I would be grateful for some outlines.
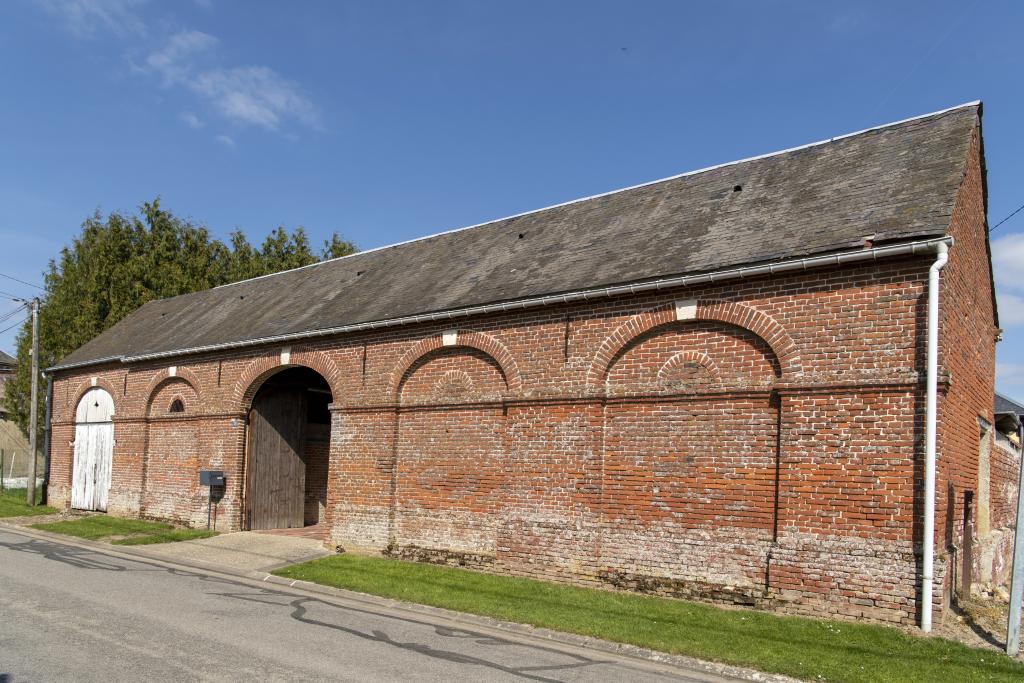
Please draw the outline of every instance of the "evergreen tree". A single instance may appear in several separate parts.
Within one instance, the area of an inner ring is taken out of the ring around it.
[[[140,215],[109,214],[105,219],[98,211],[83,223],[80,234],[51,261],[44,275],[45,297],[40,308],[40,368],[49,367],[147,302],[305,265],[357,252],[355,245],[334,233],[318,253],[312,249],[304,229],[299,227],[290,233],[282,226],[270,233],[257,251],[238,229],[229,235],[228,245],[211,237],[206,228],[180,218],[160,207],[159,198],[140,207]],[[16,337],[17,375],[5,386],[7,410],[25,432],[28,428],[31,372],[30,367],[31,327],[27,321]],[[40,427],[44,416],[42,407],[45,391],[40,391]]]

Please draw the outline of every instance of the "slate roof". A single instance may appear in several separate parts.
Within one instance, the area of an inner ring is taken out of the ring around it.
[[[5,366],[10,365],[12,366],[17,364],[17,360],[5,352],[0,349],[0,366]]]
[[[1024,405],[995,392],[994,401],[994,412],[996,415],[1010,413],[1018,416],[1024,416]]]
[[[695,172],[310,266],[147,304],[64,359],[61,366],[258,339],[563,292],[858,248],[871,235],[875,245],[945,235],[963,172],[973,130],[982,111],[979,102],[791,150]]]

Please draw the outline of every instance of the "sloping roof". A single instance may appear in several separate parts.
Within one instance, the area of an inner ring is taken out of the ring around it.
[[[149,303],[62,360],[61,366],[234,343],[589,288],[857,248],[871,235],[875,244],[945,235],[964,168],[972,131],[980,114],[980,102],[972,104],[778,153],[727,164],[470,227],[222,287]]]
[[[998,393],[995,393],[994,402],[994,412],[997,416],[999,414],[1011,413],[1020,416],[1024,416],[1024,405]]]
[[[17,365],[17,360],[13,357],[0,349],[0,366],[7,365]]]

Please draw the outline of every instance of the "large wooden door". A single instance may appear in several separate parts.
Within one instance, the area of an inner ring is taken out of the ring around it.
[[[252,530],[300,527],[304,524],[305,464],[302,458],[307,414],[305,390],[286,388],[268,388],[257,395],[249,415],[249,434],[246,491],[246,515],[247,527]]]
[[[111,482],[114,439],[114,429],[112,421],[114,409],[112,397],[103,388],[92,388],[83,396],[76,409],[76,425],[72,479],[72,507],[77,509],[106,511]]]

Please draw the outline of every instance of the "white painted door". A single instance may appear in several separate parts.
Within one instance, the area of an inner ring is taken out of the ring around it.
[[[83,396],[76,410],[76,428],[72,488],[72,508],[106,511],[110,486],[114,440],[113,423],[113,400],[107,392],[100,388],[92,388]]]

